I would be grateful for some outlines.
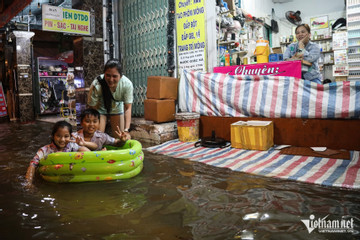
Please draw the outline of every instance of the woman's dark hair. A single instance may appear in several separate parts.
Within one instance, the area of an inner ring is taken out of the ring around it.
[[[307,24],[301,24],[297,26],[295,30],[295,34],[297,30],[299,27],[303,27],[309,32],[307,33],[311,33],[311,30],[309,25]]]
[[[116,68],[120,75],[122,75],[122,69],[120,61],[117,59],[111,59],[107,61],[104,67],[104,72],[108,69],[112,68]]]
[[[104,78],[102,80],[99,76],[98,79],[98,80],[101,85],[102,89],[102,93],[103,97],[104,105],[107,111],[107,113],[110,113],[111,109],[112,101],[113,99],[115,101],[107,84]],[[117,59],[111,59],[107,61],[104,67],[104,74],[107,69],[116,68],[120,75],[121,77],[122,75],[122,69],[120,61]]]
[[[55,134],[58,130],[60,128],[68,128],[68,130],[71,136],[72,132],[72,125],[66,121],[59,121],[55,123],[52,130],[51,137],[51,138],[53,142],[53,138]]]
[[[85,109],[82,113],[80,117],[81,121],[79,122],[82,122],[85,117],[88,116],[93,116],[99,119],[100,121],[100,114],[96,109],[88,108],[89,109]]]

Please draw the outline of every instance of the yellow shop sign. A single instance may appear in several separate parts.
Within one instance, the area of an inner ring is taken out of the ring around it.
[[[91,35],[90,26],[90,13],[86,11],[71,9],[47,5],[42,5],[42,30],[46,31],[50,31],[71,33],[85,35]]]

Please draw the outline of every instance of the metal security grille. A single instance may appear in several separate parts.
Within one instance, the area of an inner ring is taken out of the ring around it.
[[[134,91],[133,116],[144,116],[144,101],[146,98],[147,77],[156,75],[159,76],[167,76],[167,34],[168,0],[122,0],[120,8],[120,15],[121,33],[120,37],[121,41],[121,50],[123,63],[124,73],[133,83],[134,87]]]

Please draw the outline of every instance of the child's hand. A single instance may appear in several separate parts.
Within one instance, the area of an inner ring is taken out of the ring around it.
[[[126,132],[122,132],[119,127],[120,126],[117,126],[117,130],[115,130],[115,134],[116,133],[118,139],[122,142],[124,142],[131,139],[131,138],[130,134]]]
[[[74,136],[75,140],[68,140],[71,142],[78,144],[80,146],[85,146],[85,141],[82,137],[73,135],[73,138]]]
[[[85,142],[83,138],[78,136],[79,137],[75,137],[77,138],[75,139],[77,144],[80,146],[85,146]]]
[[[25,181],[26,180],[24,184],[24,188],[27,190],[29,190],[33,191],[35,188],[35,186],[33,184],[33,179],[35,175],[35,167],[34,165],[30,165],[27,170],[25,177]]]
[[[72,139],[68,141],[71,142],[75,143],[81,147],[85,147],[81,150],[79,148],[79,151],[87,151],[96,150],[98,147],[99,146],[95,143],[90,141],[90,142],[85,141],[84,138],[80,137],[81,136],[72,135],[75,140]]]
[[[26,181],[24,184],[25,191],[26,190],[32,192],[33,192],[37,189],[36,188],[32,182]]]

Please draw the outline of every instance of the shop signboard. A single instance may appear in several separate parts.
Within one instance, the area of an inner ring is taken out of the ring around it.
[[[296,61],[288,61],[274,62],[255,64],[241,65],[237,65],[222,67],[215,67],[213,71],[215,73],[223,73],[231,75],[258,75],[281,76],[287,76],[292,77],[301,78],[301,70],[302,66],[300,60]]]
[[[90,12],[73,9],[70,9],[59,7],[47,5],[42,5],[42,31],[51,31],[69,33],[85,35],[91,35],[90,26]]]
[[[204,0],[176,0],[176,21],[177,43],[178,66],[182,69],[202,71],[206,71],[206,47],[205,40],[206,42],[205,33],[205,7]]]

